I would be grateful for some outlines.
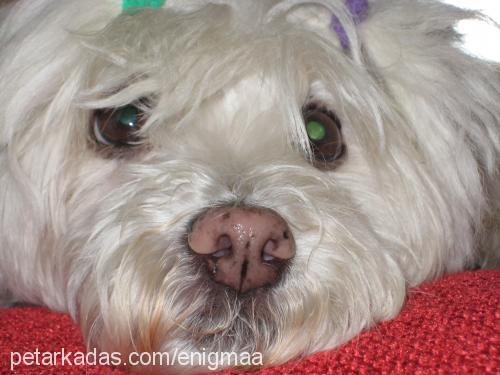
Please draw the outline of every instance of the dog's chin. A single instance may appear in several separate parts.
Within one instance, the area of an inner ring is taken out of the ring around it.
[[[188,257],[192,274],[197,276],[191,283],[190,289],[197,291],[197,308],[192,311],[180,325],[184,328],[178,334],[199,350],[206,348],[218,352],[249,352],[268,351],[271,343],[277,342],[276,337],[278,331],[286,328],[281,326],[285,317],[280,313],[280,294],[284,300],[283,292],[287,287],[284,276],[277,284],[246,291],[238,291],[215,280],[203,260],[197,257]]]
[[[278,322],[273,307],[279,301],[275,301],[273,294],[273,288],[262,288],[242,293],[236,291],[207,278],[196,283],[193,287],[207,288],[204,305],[190,316],[183,324],[186,328],[186,333],[195,348],[209,348],[216,351],[254,352],[265,349],[270,342],[276,342],[276,336],[278,328]]]

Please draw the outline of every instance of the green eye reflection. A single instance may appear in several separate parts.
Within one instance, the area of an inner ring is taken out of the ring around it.
[[[116,121],[123,125],[130,126],[128,127],[134,128],[137,126],[138,120],[138,116],[139,112],[137,108],[131,104],[120,109],[115,112],[115,117]]]
[[[306,125],[306,129],[308,136],[311,141],[319,141],[323,140],[326,136],[326,130],[325,126],[321,123],[317,121],[309,121]]]
[[[143,140],[143,136],[138,134],[147,119],[141,108],[133,104],[129,104],[122,107],[102,109],[95,111],[93,127],[95,139],[101,144],[109,146],[120,147],[135,146],[141,144]]]
[[[302,108],[302,113],[305,127],[309,140],[310,149],[312,156],[311,161],[314,166],[320,169],[331,169],[339,165],[334,162],[341,158],[345,153],[346,148],[343,141],[340,119],[333,112],[322,106],[313,102],[306,105]]]

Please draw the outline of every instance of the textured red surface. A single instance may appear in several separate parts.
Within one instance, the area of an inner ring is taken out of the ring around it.
[[[405,308],[396,319],[381,324],[334,351],[319,353],[305,359],[274,368],[263,370],[259,374],[271,375],[282,374],[337,374],[350,373],[425,374],[434,373],[451,374],[500,374],[500,271],[469,272],[452,275],[434,283],[425,285],[411,291]],[[33,352],[37,348],[41,351],[83,351],[80,333],[67,316],[40,308],[15,308],[0,311],[0,374],[124,374],[124,372],[107,367],[40,367],[21,366],[10,372],[10,352]]]

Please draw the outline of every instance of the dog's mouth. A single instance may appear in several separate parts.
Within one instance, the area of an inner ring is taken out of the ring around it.
[[[271,307],[274,302],[272,288],[260,288],[244,293],[239,292],[214,281],[207,276],[199,281],[199,285],[205,287],[206,293],[204,307],[192,313],[183,323],[190,340],[199,348],[239,348],[244,351],[255,351],[261,346],[260,341],[273,342],[277,328]]]

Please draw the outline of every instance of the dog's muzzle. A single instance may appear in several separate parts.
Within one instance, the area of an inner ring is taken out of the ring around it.
[[[194,221],[192,229],[188,236],[188,245],[194,253],[205,260],[208,272],[214,281],[230,287],[240,293],[244,293],[254,289],[273,285],[278,282],[283,271],[295,254],[295,245],[293,237],[287,223],[280,215],[269,209],[249,207],[223,207],[210,209]]]

